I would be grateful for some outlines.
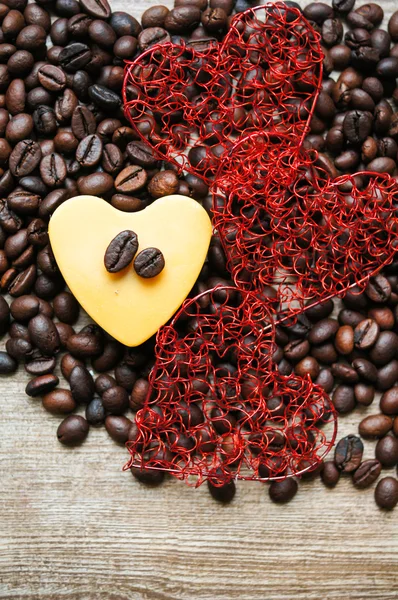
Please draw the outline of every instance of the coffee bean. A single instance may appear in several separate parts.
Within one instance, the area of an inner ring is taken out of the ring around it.
[[[124,388],[120,386],[116,386],[109,389],[104,392],[102,396],[102,400],[105,410],[109,413],[116,415],[122,414],[127,410],[129,402],[129,398],[128,393]]]
[[[338,319],[340,324],[345,325],[349,325],[355,328],[365,318],[363,314],[358,312],[347,309],[342,309],[339,313]]]
[[[147,180],[147,173],[142,167],[138,166],[129,166],[122,170],[117,177],[115,181],[115,187],[117,191],[124,194],[126,193],[128,194],[133,193],[139,190],[146,184]]]
[[[319,364],[315,358],[308,356],[300,361],[295,367],[295,373],[301,377],[306,377],[306,374],[310,376],[313,381],[318,377],[320,369]]]
[[[60,343],[59,336],[53,321],[44,315],[40,314],[31,319],[28,326],[30,337],[37,348],[46,356],[51,356],[59,350]]]
[[[25,391],[28,396],[32,397],[36,397],[45,395],[52,391],[56,388],[59,383],[59,380],[57,376],[50,374],[36,377],[30,380],[26,387]]]
[[[33,349],[32,344],[24,339],[20,337],[14,337],[7,340],[6,345],[6,350],[8,354],[19,362],[25,361],[32,355]]]
[[[11,357],[7,352],[1,351],[0,352],[0,375],[6,375],[14,373],[17,369],[18,368],[18,364],[16,360]]]
[[[141,166],[145,168],[150,168],[156,166],[157,162],[156,156],[154,154],[152,149],[148,145],[143,142],[139,141],[134,141],[127,144],[126,151],[127,155],[135,165]]]
[[[377,485],[375,491],[375,499],[376,503],[379,507],[383,509],[392,510],[397,505],[398,501],[398,480],[392,477],[385,477],[380,480]]]
[[[38,314],[40,307],[39,300],[35,296],[29,295],[25,295],[13,300],[10,306],[10,310],[13,318],[23,323],[28,321]]]
[[[149,48],[156,45],[169,43],[171,41],[171,37],[167,31],[161,27],[152,27],[145,29],[140,33],[138,37],[138,41],[139,49],[143,52]]]
[[[33,114],[34,125],[36,130],[38,134],[44,137],[47,136],[54,136],[57,129],[57,124],[54,110],[50,106],[40,105],[36,109]]]
[[[128,441],[129,433],[130,428],[132,424],[131,420],[124,416],[108,415],[105,420],[105,427],[108,433],[112,439],[116,442],[120,444],[124,444]]]
[[[349,473],[356,470],[361,462],[363,451],[363,444],[359,437],[352,435],[348,435],[340,440],[336,446],[335,451],[335,458],[334,458],[336,466],[344,473]]]
[[[294,340],[284,347],[284,354],[286,358],[290,361],[295,362],[299,361],[305,357],[309,353],[310,347],[308,340]]]
[[[101,140],[99,136],[95,134],[84,137],[80,142],[76,151],[76,159],[82,167],[86,168],[90,168],[98,164],[101,159],[103,149],[103,145]]]
[[[355,408],[355,400],[354,391],[352,387],[347,385],[338,385],[335,390],[333,394],[333,403],[338,413],[345,414],[351,411]]]
[[[369,317],[375,320],[379,326],[380,330],[385,330],[392,329],[394,325],[395,321],[394,319],[394,315],[391,309],[387,307],[375,307],[377,308],[370,309],[368,313]]]
[[[25,365],[25,369],[30,375],[34,376],[38,376],[52,373],[56,366],[56,361],[54,357],[42,357],[39,351],[34,351],[31,356],[27,357],[28,361]]]
[[[102,353],[98,356],[92,360],[92,366],[97,372],[101,372],[108,371],[116,367],[116,366],[120,361],[123,357],[124,347],[116,341],[113,340],[105,343]],[[116,382],[113,383],[116,385]]]
[[[83,11],[92,17],[99,19],[107,20],[111,15],[111,9],[109,4],[107,0],[80,0],[80,4]]]
[[[53,414],[66,414],[70,413],[74,411],[76,407],[76,403],[74,400],[70,391],[66,389],[57,388],[44,396],[42,402],[44,409]]]
[[[355,400],[360,404],[364,406],[368,406],[372,403],[374,399],[375,391],[373,387],[369,385],[361,383],[359,383],[354,386],[354,390]]]
[[[317,322],[312,328],[308,336],[308,341],[312,344],[321,344],[325,342],[334,336],[339,328],[338,322],[334,319],[330,318],[326,318]]]
[[[395,356],[397,352],[398,348],[398,335],[391,331],[382,331],[379,335],[377,339],[370,352],[369,356],[371,360],[375,365],[380,366],[384,365],[391,361]]]
[[[12,175],[18,177],[22,177],[31,173],[39,165],[41,158],[41,150],[39,144],[31,140],[23,140],[16,145],[10,156],[9,164]]]
[[[367,349],[374,345],[379,335],[379,326],[374,320],[370,319],[364,319],[355,327],[354,334],[354,341],[356,347],[362,350]]]
[[[137,39],[131,36],[123,36],[116,41],[113,47],[113,52],[119,59],[123,60],[127,60],[134,56],[138,47],[138,43]]]
[[[43,27],[34,23],[33,25],[28,25],[21,30],[17,37],[16,42],[17,48],[30,51],[35,51],[45,46],[46,38],[47,34]]]
[[[64,354],[64,355],[61,360],[61,371],[66,380],[69,380],[70,374],[74,367],[78,365],[83,366],[84,366],[84,362],[81,361],[69,354]]]
[[[58,96],[55,105],[55,112],[57,120],[61,123],[69,122],[72,118],[72,127],[74,135],[80,139],[84,138],[86,129],[93,129],[95,126],[95,120],[93,116],[87,108],[83,106],[78,107],[78,100],[76,94],[67,87],[62,95]],[[76,136],[76,129],[79,133],[83,133],[82,137]]]
[[[370,279],[369,283],[366,289],[366,293],[372,302],[378,303],[385,302],[388,300],[391,294],[391,286],[387,278],[380,274]]]
[[[124,231],[116,236],[109,245],[105,253],[104,263],[108,272],[115,273],[120,271],[128,266],[132,261],[138,249],[138,239],[136,234],[131,231]]]
[[[78,42],[73,42],[65,47],[59,55],[59,62],[61,67],[68,73],[74,73],[83,68],[88,64],[92,57],[91,49],[85,44]]]
[[[50,65],[45,65],[39,69],[38,74],[38,78],[40,83],[43,87],[51,92],[58,92],[62,90],[66,87],[66,78],[65,74],[62,69],[56,66]]]
[[[387,435],[378,441],[375,452],[376,458],[380,461],[383,466],[388,468],[393,467],[398,464],[398,439],[393,435]],[[390,425],[391,427],[391,420]]]
[[[62,421],[57,430],[57,437],[60,442],[65,445],[70,446],[81,444],[86,438],[88,434],[89,428],[88,422],[82,417],[78,415],[70,415]]]
[[[99,426],[104,424],[106,415],[101,399],[95,398],[86,406],[85,416],[88,423],[93,426]]]
[[[372,485],[376,481],[380,474],[382,467],[379,461],[375,460],[368,460],[363,462],[353,474],[353,482],[356,487],[360,489],[364,489]]]
[[[103,346],[101,340],[95,334],[86,332],[81,332],[70,337],[67,343],[67,350],[75,357],[81,359],[89,358],[101,354]]]
[[[78,365],[71,370],[69,377],[69,383],[74,400],[79,403],[87,404],[93,399],[95,390],[94,386],[94,382],[88,370],[84,366]]]
[[[137,379],[131,392],[130,401],[130,408],[134,411],[140,410],[144,405],[146,399],[150,388],[149,383],[146,379],[141,378]]]
[[[101,108],[105,111],[111,112],[116,111],[120,108],[121,104],[121,99],[119,95],[113,91],[101,85],[96,84],[89,87],[88,93],[91,99]]]
[[[392,428],[392,419],[388,416],[381,414],[376,414],[374,415],[370,415],[366,417],[360,422],[359,427],[359,432],[362,437],[371,439],[374,438],[380,438],[387,434]]]
[[[160,250],[156,248],[146,248],[139,253],[134,260],[134,268],[136,272],[140,277],[147,278],[151,278],[159,275],[164,268],[165,264],[164,256]]]
[[[327,487],[332,488],[336,486],[340,478],[341,473],[333,461],[325,461],[321,474],[321,478],[323,482]]]
[[[390,18],[388,24],[388,31],[391,36],[393,42],[397,42],[398,40],[398,11],[395,11]]]
[[[160,172],[153,177],[149,183],[148,188],[149,192],[153,198],[159,198],[163,196],[171,195],[176,193],[178,188],[179,181],[177,176],[175,172],[170,170]]]
[[[121,362],[115,369],[115,377],[117,384],[121,386],[127,390],[131,392],[135,383],[137,379],[137,374],[135,370],[130,366],[124,362]]]
[[[97,393],[101,396],[107,390],[117,385],[116,380],[111,376],[107,374],[100,374],[95,380],[95,389]]]
[[[114,30],[118,37],[129,35],[136,37],[141,32],[141,27],[136,18],[131,15],[121,11],[117,11],[112,13],[109,23]]]
[[[70,337],[76,333],[72,326],[69,325],[65,323],[59,322],[55,323],[55,324],[58,334],[60,338],[60,345],[61,349],[65,349],[66,347],[67,341]]]
[[[41,159],[40,166],[40,174],[43,181],[47,186],[51,188],[60,187],[63,183],[67,175],[66,164],[64,160],[61,155],[56,153],[53,153]]]
[[[343,124],[343,131],[347,141],[353,144],[358,144],[363,142],[371,132],[372,128],[372,115],[363,111],[354,110],[354,111],[347,111]]]
[[[398,414],[398,387],[394,387],[384,392],[380,400],[380,408],[382,412],[386,415],[394,415]]]
[[[394,359],[378,370],[378,377],[376,385],[377,389],[382,391],[386,390],[390,388],[397,382],[398,378],[398,360]]]
[[[362,358],[358,358],[353,361],[352,365],[360,377],[362,379],[368,382],[375,383],[377,379],[378,374],[375,365],[366,359]]]
[[[354,331],[352,327],[348,325],[342,325],[338,330],[335,337],[335,345],[336,349],[340,354],[344,355],[348,355],[353,351],[354,347]]]
[[[339,363],[335,363],[331,366],[331,370],[334,377],[348,384],[353,384],[359,382],[359,377],[355,369],[350,366],[349,364],[341,362],[337,362]]]
[[[35,265],[32,265],[23,271],[14,277],[13,277],[11,282],[5,287],[10,295],[14,297],[18,297],[29,293],[32,289],[35,283],[37,272]]]
[[[269,488],[269,495],[271,500],[276,503],[286,503],[293,499],[296,494],[298,490],[298,485],[296,480],[290,477],[280,481],[272,481]]]
[[[330,393],[332,390],[334,386],[334,379],[329,369],[325,368],[321,369],[318,376],[315,380],[314,383],[322,388],[326,393]]]
[[[77,182],[80,194],[96,195],[100,196],[110,191],[113,187],[114,181],[110,174],[105,173],[97,172],[86,176],[80,177]]]
[[[68,23],[68,19],[64,18],[57,18],[52,24],[50,31],[50,35],[52,43],[56,46],[63,47],[67,45],[69,41]]]
[[[77,321],[79,314],[79,305],[76,299],[71,293],[67,292],[62,292],[54,298],[53,303],[54,311],[57,318],[64,323],[72,325]]]
[[[115,32],[111,26],[107,23],[99,19],[97,19],[92,21],[89,27],[88,33],[91,40],[100,46],[106,48],[112,48],[116,41],[117,37]]]

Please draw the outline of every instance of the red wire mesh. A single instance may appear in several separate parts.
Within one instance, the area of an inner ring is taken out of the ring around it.
[[[127,66],[124,90],[125,111],[139,137],[152,146],[159,157],[179,169],[195,173],[211,184],[214,197],[214,224],[225,248],[235,287],[218,287],[186,301],[169,326],[161,328],[157,335],[156,362],[150,378],[151,388],[144,408],[136,414],[135,438],[127,445],[132,458],[125,468],[134,467],[164,469],[185,480],[195,476],[199,485],[206,477],[219,486],[233,478],[272,479],[299,474],[317,464],[333,445],[336,433],[336,415],[327,395],[308,378],[280,375],[272,361],[274,341],[275,311],[281,307],[284,320],[292,321],[309,298],[315,304],[356,284],[360,290],[369,278],[393,257],[396,245],[396,183],[390,176],[371,173],[342,176],[333,181],[317,163],[317,155],[301,148],[322,80],[322,55],[318,36],[298,10],[279,3],[258,7],[236,16],[222,46],[213,41],[154,46]],[[269,299],[265,290],[268,285],[277,285],[277,299]]]
[[[183,170],[199,174],[208,181],[213,177],[221,159],[239,135],[260,129],[302,135],[306,131],[321,84],[323,58],[318,35],[307,22],[298,9],[287,7],[282,2],[253,8],[236,16],[223,43],[219,44],[214,40],[202,40],[177,44],[168,43],[150,48],[127,66],[123,93],[125,112],[138,136],[151,144],[160,158]]]
[[[213,222],[223,244],[235,284],[240,288],[259,291],[266,285],[277,285],[278,298],[289,312],[301,310],[306,300],[320,300],[340,294],[352,285],[362,290],[371,276],[392,260],[397,244],[397,225],[398,189],[395,180],[390,175],[365,172],[337,177],[333,182],[323,170],[316,165],[316,154],[312,155],[297,145],[293,146],[291,139],[278,135],[254,133],[239,142],[222,162],[214,184]]]
[[[156,349],[157,361],[151,376],[151,388],[145,408],[137,413],[135,439],[127,444],[133,459],[125,466],[165,469],[182,479],[197,478],[197,486],[207,477],[222,484],[234,477],[249,479],[280,478],[297,474],[318,463],[333,444],[336,431],[333,409],[325,392],[308,379],[293,375],[286,377],[279,374],[271,359],[275,349],[273,316],[260,298],[251,292],[240,291],[233,287],[219,286],[185,303],[170,325],[159,330]],[[324,432],[324,424],[333,424]]]

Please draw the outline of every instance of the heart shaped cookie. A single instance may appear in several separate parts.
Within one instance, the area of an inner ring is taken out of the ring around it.
[[[159,328],[169,320],[190,292],[204,263],[211,237],[212,227],[206,211],[196,202],[188,197],[175,195],[159,199],[144,210],[136,213],[126,213],[117,210],[101,199],[93,196],[79,196],[64,203],[54,212],[49,225],[49,234],[53,251],[62,274],[72,292],[89,315],[106,331],[116,339],[127,346],[137,346],[155,334]],[[150,279],[138,276],[132,263],[119,273],[109,273],[104,266],[105,251],[112,240],[124,230],[134,231],[138,237],[138,252],[151,247],[157,248],[164,254],[165,266],[160,274]]]
[[[152,146],[158,156],[186,171],[197,174],[209,181],[214,175],[221,158],[239,136],[257,130],[282,132],[293,137],[296,146],[298,136],[302,139],[308,127],[322,79],[322,54],[319,36],[298,9],[289,7],[282,3],[257,7],[236,15],[223,43],[219,45],[216,40],[203,40],[177,44],[167,43],[150,48],[127,66],[124,90],[125,114],[140,137]]]

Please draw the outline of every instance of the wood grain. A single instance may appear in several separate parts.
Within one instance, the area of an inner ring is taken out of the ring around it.
[[[324,600],[386,600],[398,598],[398,512],[384,513],[375,507],[372,490],[356,491],[348,480],[342,480],[334,491],[326,490],[319,482],[303,483],[295,501],[281,508],[269,502],[266,485],[239,482],[236,498],[230,506],[220,506],[210,498],[205,485],[196,491],[173,479],[156,490],[142,486],[120,470],[126,458],[125,450],[112,442],[103,430],[92,430],[86,442],[81,448],[70,450],[61,446],[54,435],[59,420],[44,412],[39,401],[27,398],[24,393],[27,378],[22,370],[18,375],[0,381],[0,533],[0,598],[28,600]],[[145,8],[155,4],[155,0],[114,0],[113,8],[129,10],[138,18]],[[362,415],[356,414],[340,420],[340,434],[355,433]],[[392,1],[382,3],[388,15],[394,5]],[[373,457],[373,445],[367,443],[366,456]],[[376,405],[363,412],[378,412]],[[171,0],[163,0],[163,4],[172,5]]]

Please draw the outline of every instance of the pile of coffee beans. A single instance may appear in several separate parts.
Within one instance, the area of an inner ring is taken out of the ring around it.
[[[61,444],[81,444],[92,427],[104,426],[111,438],[120,445],[136,435],[133,414],[142,407],[149,387],[148,377],[154,363],[154,338],[137,348],[125,348],[93,323],[76,329],[81,307],[66,288],[48,241],[48,222],[56,208],[70,197],[80,194],[100,195],[120,211],[140,211],[161,196],[177,193],[192,197],[210,211],[211,201],[206,183],[194,175],[178,176],[170,166],[161,164],[123,117],[121,94],[124,60],[133,58],[153,45],[165,41],[223,39],[233,14],[260,3],[249,0],[176,0],[173,10],[155,5],[144,12],[140,21],[125,12],[113,12],[107,0],[39,0],[27,5],[27,0],[4,0],[0,5],[0,286],[0,330],[6,349],[0,353],[0,375],[8,375],[23,367],[29,376],[25,392],[32,398],[41,398],[44,409],[63,418],[56,433]],[[309,375],[330,394],[340,415],[379,401],[380,413],[358,420],[360,430],[337,442],[334,460],[327,460],[302,478],[320,476],[326,486],[335,486],[341,475],[351,477],[355,487],[363,488],[375,483],[383,469],[395,469],[398,463],[398,260],[371,281],[363,294],[347,294],[343,301],[329,301],[306,312],[293,327],[279,328],[274,358],[282,374]],[[392,16],[386,29],[381,28],[383,9],[372,3],[355,9],[355,0],[333,0],[332,6],[318,1],[302,10],[323,39],[325,78],[305,145],[319,151],[319,160],[332,176],[365,168],[397,175],[398,148],[398,86],[398,12]],[[195,295],[219,284],[231,284],[220,239],[214,234],[205,265],[191,294]],[[398,480],[390,475],[379,479],[374,493],[379,507],[390,509],[398,503]],[[297,479],[271,482],[268,493],[274,502],[288,502],[298,491]],[[219,501],[228,502],[236,495],[233,481],[221,488],[208,484],[211,495]],[[159,484],[166,475],[161,471],[131,469],[134,476],[144,483]],[[364,439],[378,439],[374,459],[362,461],[363,443],[357,433]]]

